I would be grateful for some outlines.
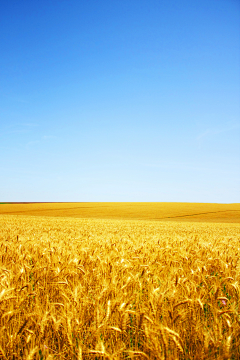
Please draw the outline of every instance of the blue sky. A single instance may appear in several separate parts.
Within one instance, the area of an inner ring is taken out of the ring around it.
[[[83,0],[20,1],[14,0],[0,3],[0,201],[155,201],[240,203],[240,4],[238,0]]]

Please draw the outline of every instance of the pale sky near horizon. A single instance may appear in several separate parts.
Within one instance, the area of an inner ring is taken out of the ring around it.
[[[11,1],[0,2],[0,202],[41,201],[140,201],[240,203],[240,2],[236,0],[77,0]]]

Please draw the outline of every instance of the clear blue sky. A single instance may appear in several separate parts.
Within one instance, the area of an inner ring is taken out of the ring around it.
[[[0,201],[162,201],[240,203],[240,2],[236,0],[43,0],[12,0],[0,2]]]

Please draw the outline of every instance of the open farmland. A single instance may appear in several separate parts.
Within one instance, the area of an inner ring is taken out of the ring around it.
[[[105,219],[12,215],[0,215],[0,318],[0,359],[180,359],[240,359],[240,311],[239,306],[240,282],[240,227],[238,223],[203,222],[171,221],[127,220]]]
[[[151,203],[116,203],[112,202],[90,203],[14,203],[0,204],[0,214],[19,215],[46,216],[84,218],[109,219],[127,219],[150,220],[179,221],[218,222],[240,223],[240,204],[222,204],[200,203],[163,203],[159,202]]]

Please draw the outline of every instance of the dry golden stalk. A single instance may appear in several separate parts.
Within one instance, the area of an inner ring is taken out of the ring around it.
[[[224,314],[232,313],[232,310],[226,310],[222,311],[218,311],[218,314],[216,315],[220,316]]]
[[[131,355],[142,355],[144,358],[149,359],[149,356],[143,352],[139,351],[124,350],[126,351],[123,351]]]
[[[179,277],[177,273],[176,275],[175,286],[179,285],[178,284]]]
[[[83,347],[79,346],[78,351],[78,353],[77,357],[78,355],[77,359],[79,360],[83,360],[82,352],[82,348]]]
[[[224,347],[224,359],[228,360],[229,358],[230,360],[230,349],[232,337],[231,335],[229,336],[228,337]]]
[[[220,288],[219,286],[218,286],[214,295],[215,297],[215,299],[217,299]]]
[[[180,353],[183,353],[183,349],[182,346],[176,337],[177,336],[173,336],[173,334],[171,337],[177,348]]]
[[[0,353],[2,354],[3,358],[7,360],[7,358],[4,351],[0,345]]]
[[[154,322],[152,319],[145,315],[144,314],[144,318],[149,321],[149,322],[153,324]]]
[[[110,316],[111,312],[111,300],[108,300],[107,310],[105,322],[107,322]]]
[[[16,335],[22,334],[20,333],[23,331],[29,320],[30,319],[25,319],[21,326],[19,328],[19,330],[18,330]]]
[[[72,348],[73,345],[72,338],[72,334],[71,319],[69,318],[67,318],[67,338],[69,343]]]
[[[174,310],[179,306],[190,302],[192,300],[188,299],[183,301],[182,301],[173,306],[173,310]]]
[[[138,316],[137,331],[139,331],[141,329],[144,318],[144,314],[142,311]]]
[[[228,302],[229,301],[228,298],[224,297],[217,297],[217,300],[222,300]]]
[[[164,359],[167,359],[167,351],[168,347],[167,340],[165,336],[165,334],[162,327],[161,329],[160,327],[160,332],[162,340],[164,355]]]
[[[111,329],[121,333],[122,331],[122,330],[116,327],[111,326],[111,327],[108,328]]]
[[[201,300],[199,299],[197,299],[197,301],[200,306],[203,311],[204,309],[204,307]]]
[[[128,312],[126,312],[122,315],[121,326],[122,331],[126,331],[128,322],[129,320],[129,316]]]

